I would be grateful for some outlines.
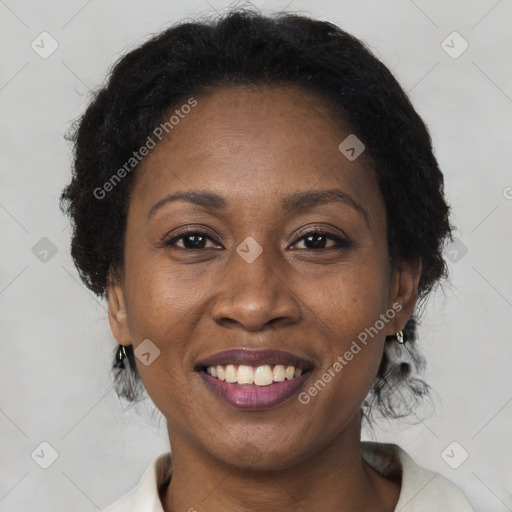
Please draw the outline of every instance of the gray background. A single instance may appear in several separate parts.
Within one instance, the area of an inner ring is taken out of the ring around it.
[[[0,269],[0,511],[98,511],[135,485],[144,469],[160,453],[168,449],[167,435],[160,415],[149,402],[135,410],[125,410],[113,391],[109,371],[114,340],[110,333],[104,302],[99,301],[81,285],[69,254],[69,225],[58,209],[58,195],[70,177],[70,149],[62,137],[87,103],[89,90],[102,82],[110,66],[120,55],[154,33],[185,16],[223,11],[229,4],[222,0],[144,1],[55,0],[43,2],[0,0],[0,38],[3,57],[0,62],[1,156],[0,223],[2,257]],[[512,511],[512,395],[510,322],[512,310],[511,233],[512,203],[511,143],[512,87],[511,52],[512,0],[447,1],[405,0],[253,2],[264,12],[285,9],[312,14],[337,24],[367,42],[396,75],[431,130],[437,156],[446,178],[446,191],[453,210],[452,222],[457,226],[457,247],[449,249],[451,280],[431,298],[420,329],[421,345],[429,364],[425,377],[434,389],[435,412],[417,424],[380,423],[372,439],[398,442],[417,462],[456,481],[479,511]],[[41,31],[49,32],[60,46],[45,60],[31,46],[32,40],[41,47]],[[30,455],[36,449],[38,464],[50,461],[51,450],[39,445],[46,440],[59,454],[49,469],[42,469]],[[464,41],[449,35],[456,30],[470,47],[455,59]],[[462,459],[465,449],[470,457],[455,470]]]

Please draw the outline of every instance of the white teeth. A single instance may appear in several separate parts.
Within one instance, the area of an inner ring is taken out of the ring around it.
[[[226,382],[232,383],[237,382],[237,370],[236,370],[234,365],[227,365],[226,367],[225,374],[225,378]]]
[[[267,365],[257,367],[254,373],[254,384],[261,386],[265,386],[271,384],[273,381],[273,373],[271,367]]]
[[[303,370],[290,365],[286,367],[283,365],[263,365],[256,367],[245,365],[236,365],[231,364],[212,366],[206,368],[206,373],[217,379],[231,383],[236,383],[242,385],[268,386],[274,382],[281,382],[299,377],[303,374]]]
[[[281,382],[285,380],[285,367],[282,365],[277,365],[274,367],[273,374],[273,378],[275,382]]]
[[[254,371],[252,366],[243,365],[239,365],[237,373],[237,380],[238,384],[253,384],[254,380]]]

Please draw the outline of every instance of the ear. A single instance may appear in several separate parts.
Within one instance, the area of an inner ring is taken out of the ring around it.
[[[115,338],[119,344],[127,346],[132,344],[131,338],[129,332],[128,318],[123,287],[118,277],[117,279],[110,272],[107,280],[106,293],[108,305],[108,314],[111,330]]]
[[[387,324],[386,333],[387,336],[393,336],[399,331],[403,329],[413,312],[418,296],[418,287],[422,266],[420,256],[409,260],[402,260],[393,271],[388,307],[397,312],[393,320]]]

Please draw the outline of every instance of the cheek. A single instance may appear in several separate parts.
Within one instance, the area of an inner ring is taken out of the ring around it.
[[[137,366],[145,387],[156,406],[160,408],[159,394],[173,394],[173,390],[183,393],[184,382],[183,356],[188,338],[185,334],[187,326],[193,318],[194,312],[193,307],[196,291],[176,278],[176,273],[165,272],[148,258],[144,264],[135,266],[134,261],[126,263],[126,289],[128,318],[130,334],[136,355],[144,350],[150,353],[152,362],[148,365],[144,364],[144,358],[136,358]]]
[[[308,301],[319,329],[325,333],[328,342],[325,346],[324,361],[319,377],[330,382],[333,390],[330,400],[337,402],[337,397],[344,396],[344,400],[354,400],[354,404],[359,404],[369,391],[380,365],[385,337],[385,326],[394,316],[387,316],[389,281],[387,274],[387,266],[374,259],[365,264],[344,269],[334,274],[314,288],[309,286]]]
[[[369,258],[365,261],[361,260],[338,266],[335,271],[313,278],[301,277],[301,288],[300,295],[306,302],[308,307],[318,319],[321,325],[325,326],[333,333],[338,333],[340,338],[345,340],[350,337],[355,337],[366,328],[371,326],[386,309],[390,283],[387,266],[375,258]]]
[[[143,263],[137,264],[135,260],[130,268],[127,264],[126,281],[126,288],[128,299],[128,310],[131,321],[130,326],[132,333],[137,337],[154,337],[162,340],[173,333],[175,329],[179,329],[184,320],[194,314],[194,308],[204,291],[203,287],[194,286],[194,277],[187,271],[180,271],[162,263],[162,258],[154,259],[147,256],[140,258]]]

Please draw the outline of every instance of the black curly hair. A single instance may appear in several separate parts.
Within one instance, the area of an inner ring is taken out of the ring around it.
[[[192,97],[214,88],[242,85],[266,86],[294,85],[319,96],[331,107],[332,115],[350,128],[365,145],[377,175],[387,214],[389,258],[392,263],[419,256],[422,264],[417,307],[404,329],[404,341],[409,353],[408,362],[393,361],[386,349],[366,404],[369,412],[375,407],[389,418],[408,415],[423,396],[428,396],[429,386],[414,375],[424,364],[415,346],[418,309],[435,284],[448,275],[442,252],[444,242],[452,237],[448,207],[444,194],[444,180],[433,152],[431,140],[427,127],[392,74],[364,43],[331,23],[292,13],[263,14],[246,9],[237,8],[217,17],[183,22],[166,29],[122,57],[114,66],[105,85],[95,92],[84,114],[74,125],[69,139],[73,143],[74,161],[72,180],[61,194],[61,208],[72,220],[71,254],[82,280],[98,296],[105,297],[108,279],[122,273],[127,210],[137,165],[109,188],[109,194],[98,193],[112,177],[148,139],[153,130],[169,117],[169,113]],[[113,365],[118,395],[136,403],[144,394],[131,346],[126,348],[128,368],[122,363]],[[393,343],[394,338],[388,337],[386,345]],[[401,398],[397,401],[397,388]]]

